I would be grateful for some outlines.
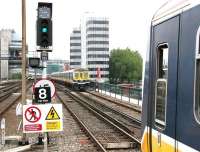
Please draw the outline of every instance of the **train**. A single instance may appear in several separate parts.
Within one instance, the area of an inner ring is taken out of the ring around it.
[[[150,43],[147,55],[145,66],[143,92],[142,115],[142,129],[141,152],[200,152],[200,69],[200,1],[196,0],[176,0],[174,1],[170,1],[164,4],[154,15],[151,22]]]
[[[63,84],[69,87],[74,90],[88,90],[90,88],[91,84],[90,76],[89,75],[89,71],[87,69],[81,68],[77,68],[79,69],[73,69],[66,71],[62,72],[58,72],[52,73],[50,76],[52,80],[53,78],[53,80],[58,82],[59,83],[65,83]]]

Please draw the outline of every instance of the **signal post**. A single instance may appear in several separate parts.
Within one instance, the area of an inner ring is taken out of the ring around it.
[[[38,138],[40,143],[42,142],[41,133],[45,133],[44,146],[44,151],[47,152],[47,138],[48,132],[59,131],[63,131],[62,104],[51,104],[51,98],[53,98],[55,94],[55,87],[53,83],[49,80],[47,80],[47,69],[48,52],[52,52],[52,3],[38,3],[37,22],[37,42],[36,40],[37,51],[41,53],[42,66],[43,70],[42,79],[34,83],[33,89],[34,99],[34,104],[26,105],[26,46],[26,13],[25,0],[22,0],[22,59],[22,94],[23,116],[23,135],[21,143],[24,145],[28,143],[26,136],[26,133],[40,133]],[[33,68],[41,68],[40,63],[40,58],[29,58],[29,66]]]
[[[36,50],[39,52],[41,52],[41,57],[43,70],[42,77],[44,79],[48,78],[47,77],[47,68],[48,52],[52,52],[52,49],[49,47],[52,47],[52,3],[38,3],[38,7],[37,22],[37,46],[40,47]],[[44,151],[48,151],[47,148],[47,139],[48,134],[46,133],[45,132],[44,141]],[[41,133],[38,138],[39,142],[41,141]],[[47,93],[46,90],[43,89],[42,93],[44,94],[44,92]],[[39,91],[40,93],[42,92],[40,91]],[[40,90],[42,90],[41,88]]]

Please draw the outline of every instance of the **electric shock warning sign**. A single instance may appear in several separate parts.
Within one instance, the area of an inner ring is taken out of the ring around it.
[[[46,118],[46,120],[59,120],[60,118],[54,107],[52,106]]]
[[[43,105],[24,105],[23,108],[23,132],[26,133],[44,132],[61,131],[63,130],[63,119],[62,108],[62,104],[45,104]]]

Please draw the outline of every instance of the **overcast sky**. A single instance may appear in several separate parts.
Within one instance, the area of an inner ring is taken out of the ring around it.
[[[124,48],[128,47],[134,50],[138,50],[144,58],[146,55],[146,51],[148,36],[148,31],[150,26],[150,22],[152,17],[155,12],[166,0],[141,0],[137,1],[133,0],[53,0],[49,1],[45,0],[39,2],[53,2],[53,51],[51,54],[51,58],[60,59],[69,59],[69,53],[70,45],[69,41],[71,32],[74,27],[79,27],[81,18],[85,12],[92,12],[102,16],[108,17],[110,22],[109,26],[110,34],[110,50],[114,48]],[[0,29],[13,29],[21,35],[21,0],[0,0]],[[36,24],[37,8],[38,0],[26,0],[27,12],[27,42],[29,47],[29,51],[35,51],[36,38]]]

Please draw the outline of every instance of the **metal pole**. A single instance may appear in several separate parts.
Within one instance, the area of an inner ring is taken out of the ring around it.
[[[116,98],[117,87],[115,83],[115,85],[115,100]]]
[[[26,0],[22,0],[22,105],[25,105],[26,103]],[[27,134],[23,133],[22,142],[23,146],[25,144],[26,140],[26,135]],[[23,118],[22,121],[23,123]]]
[[[36,76],[36,68],[34,68],[34,75],[35,75],[34,79],[34,83],[36,83],[36,79],[37,81]]]
[[[49,137],[48,132],[45,132],[44,135],[44,148],[43,152],[48,152],[48,143]],[[45,60],[42,61],[43,65],[43,69],[42,78],[45,79],[47,78],[47,61]]]
[[[1,49],[0,52],[0,83],[2,81],[1,78]]]
[[[45,131],[44,136],[44,148],[43,152],[48,152],[48,148],[47,143],[48,145],[47,140],[48,140],[47,137],[47,133]]]

